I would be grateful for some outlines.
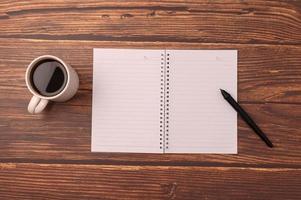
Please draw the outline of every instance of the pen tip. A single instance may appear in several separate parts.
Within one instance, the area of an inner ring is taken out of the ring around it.
[[[220,88],[221,94],[222,94],[224,98],[228,98],[230,96],[225,90],[221,89]]]
[[[226,91],[225,90],[220,88],[221,93],[226,93]]]

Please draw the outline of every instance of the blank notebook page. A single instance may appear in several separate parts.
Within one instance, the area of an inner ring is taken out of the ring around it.
[[[166,124],[167,128],[168,137],[166,137],[166,143],[165,153],[237,153],[237,114],[223,98],[219,89],[222,88],[226,90],[236,98],[237,90],[237,50],[167,50],[169,80],[169,117]]]
[[[93,100],[92,123],[92,151],[103,152],[136,152],[163,153],[159,143],[160,115],[160,83],[161,77],[160,67],[162,50],[141,50],[119,49],[94,49],[93,86]]]

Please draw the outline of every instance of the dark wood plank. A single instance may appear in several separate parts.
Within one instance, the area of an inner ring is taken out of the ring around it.
[[[29,162],[92,163],[112,164],[117,163],[122,164],[157,165],[193,165],[260,166],[275,166],[296,167],[301,165],[301,131],[301,104],[300,88],[301,84],[300,66],[301,60],[300,56],[301,47],[286,45],[227,45],[176,43],[142,43],[71,41],[54,41],[10,39],[0,39],[0,57],[3,58],[0,63],[0,159],[4,161]],[[274,149],[268,149],[246,125],[240,119],[238,132],[239,140],[239,155],[170,155],[90,153],[92,78],[92,47],[158,48],[227,49],[239,49],[239,100],[251,114],[276,145]],[[24,74],[27,64],[35,57],[44,54],[53,54],[62,58],[73,66],[78,71],[81,81],[80,90],[76,97],[67,103],[55,103],[42,115],[31,115],[27,113],[26,109],[30,94],[25,87]]]
[[[297,104],[301,102],[301,65],[301,46],[285,45],[255,45],[215,44],[179,43],[126,42],[76,41],[57,40],[59,41],[35,40],[9,39],[0,39],[0,55],[1,59],[0,66],[0,88],[5,95],[0,95],[1,102],[16,106],[16,101],[15,94],[18,95],[18,100],[27,101],[29,97],[25,95],[25,88],[24,75],[27,65],[36,57],[45,54],[52,54],[60,57],[73,66],[78,71],[80,78],[80,91],[92,91],[92,64],[93,60],[92,49],[97,47],[116,48],[148,48],[197,49],[238,49],[238,93],[240,102],[258,102],[269,103],[273,102],[286,103],[293,103]],[[83,105],[91,105],[90,97],[81,97],[80,101],[72,101],[72,104]]]
[[[218,1],[197,0],[187,1],[183,0],[145,1],[100,1],[90,0],[82,2],[61,0],[42,2],[38,0],[26,1],[11,0],[0,3],[0,38],[30,38],[55,40],[59,39],[125,41],[152,41],[189,42],[242,43],[293,44],[301,44],[301,5],[299,1],[272,1],[260,0],[242,1],[230,0],[226,2]]]
[[[188,199],[255,199],[301,199],[301,169],[288,169],[240,168],[190,167],[134,166],[69,165],[23,164],[6,164],[4,163],[0,165],[0,196],[4,199],[28,199],[32,200],[39,199],[54,199],[58,200],[79,199],[179,199],[183,200]]]
[[[275,144],[276,148],[270,149],[239,119],[238,135],[239,141],[238,149],[239,155],[233,155],[191,154],[137,154],[115,153],[90,153],[91,129],[91,106],[73,106],[61,104],[54,105],[44,115],[32,115],[28,114],[25,108],[27,103],[25,101],[22,108],[18,107],[9,108],[7,107],[0,107],[1,110],[7,110],[0,113],[0,129],[1,133],[0,142],[0,160],[5,161],[59,163],[88,163],[146,165],[185,165],[236,166],[271,166],[294,167],[301,166],[301,146],[299,145],[301,140],[301,105],[266,104],[243,104]]]

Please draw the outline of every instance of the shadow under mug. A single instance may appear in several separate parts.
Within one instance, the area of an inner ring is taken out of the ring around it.
[[[78,76],[76,72],[71,66],[67,64],[59,58],[55,56],[49,55],[44,55],[35,59],[28,65],[25,76],[26,84],[29,90],[33,95],[33,96],[30,101],[28,107],[28,112],[34,114],[42,112],[45,108],[50,100],[53,101],[59,102],[63,102],[68,100],[72,98],[76,93],[78,89],[79,85],[79,80]],[[31,78],[32,70],[34,70],[37,64],[45,60],[49,60],[50,59],[56,61],[62,64],[62,65],[66,71],[66,76],[68,77],[65,77],[67,80],[65,85],[63,89],[57,94],[53,96],[44,96],[37,92],[32,84]]]

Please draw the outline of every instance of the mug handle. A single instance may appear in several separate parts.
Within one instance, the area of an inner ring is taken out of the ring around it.
[[[42,112],[47,105],[49,101],[45,99],[42,99],[36,96],[33,96],[30,101],[28,107],[28,112],[32,114],[36,114]]]

